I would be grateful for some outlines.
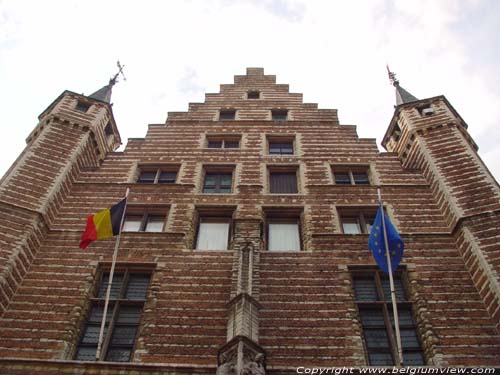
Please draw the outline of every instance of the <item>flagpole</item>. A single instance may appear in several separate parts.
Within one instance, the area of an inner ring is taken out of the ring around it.
[[[125,203],[121,219],[120,224],[118,235],[115,242],[115,246],[113,254],[112,261],[106,293],[105,302],[99,335],[98,344],[96,352],[96,361],[101,361],[101,356],[102,344],[104,336],[104,331],[111,290],[114,273],[117,257],[120,241],[123,223],[124,221],[128,197],[130,189],[127,186],[125,197]]]
[[[397,366],[403,366],[403,358],[401,338],[400,331],[398,315],[396,299],[396,294],[395,290],[393,277],[392,272],[392,265],[390,256],[386,229],[385,222],[385,215],[383,211],[383,207],[382,202],[380,188],[377,189],[380,207],[382,208],[382,214],[381,212],[383,234],[386,253],[390,285],[391,296],[393,311],[396,334],[397,348],[398,351]]]

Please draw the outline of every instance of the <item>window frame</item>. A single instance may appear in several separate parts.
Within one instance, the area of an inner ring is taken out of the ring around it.
[[[287,109],[280,109],[276,108],[278,109],[271,109],[271,120],[275,122],[285,122],[289,120],[289,110]]]
[[[227,149],[232,150],[241,148],[241,135],[207,135],[204,144],[204,148],[213,150],[222,149]],[[220,142],[220,147],[210,147],[210,142]],[[237,143],[237,147],[227,147],[227,144],[232,142]]]
[[[305,245],[303,239],[303,207],[263,207],[263,211],[265,215],[263,233],[266,251],[275,253],[294,252],[305,251]],[[278,223],[291,224],[289,223],[297,224],[298,237],[299,241],[299,249],[278,249],[270,250],[270,224]]]
[[[333,180],[334,185],[345,186],[355,186],[353,185],[362,186],[368,186],[372,185],[370,174],[370,166],[355,166],[337,165],[333,165],[331,168]],[[342,175],[348,174],[349,178],[349,183],[347,184],[337,182],[336,175]],[[367,183],[358,183],[354,175],[365,174]]]
[[[295,137],[284,137],[268,136],[266,137],[267,149],[267,155],[275,157],[285,156],[286,157],[295,156],[296,154],[296,146]],[[278,153],[271,153],[271,148],[273,143],[274,144],[280,145],[280,152]],[[287,144],[291,145],[291,153],[283,153],[282,150],[282,146]]]
[[[153,275],[155,264],[122,264],[118,263],[113,278],[113,286],[118,276],[122,276],[120,288],[117,296],[111,295],[107,315],[110,319],[107,323],[101,347],[100,360],[110,362],[107,358],[112,348],[125,348],[129,350],[129,359],[126,361],[118,361],[124,363],[131,362],[135,351],[145,309]],[[75,349],[73,359],[83,361],[96,361],[95,356],[91,359],[78,358],[79,348],[97,348],[98,343],[92,343],[84,342],[85,337],[85,333],[88,327],[96,327],[100,331],[103,310],[110,272],[111,264],[106,263],[98,268],[98,275],[94,284],[94,291],[93,296],[89,300],[89,307],[87,313],[82,321],[81,331]],[[130,285],[131,278],[136,277],[142,277],[147,275],[149,278],[148,283],[145,289],[144,298],[133,298],[127,297]],[[135,327],[135,333],[131,345],[122,343],[114,344],[112,342],[113,336],[116,332],[116,327]],[[139,307],[139,312],[137,322],[119,322],[119,316],[120,310],[124,310],[128,307]],[[99,321],[90,321],[93,309],[99,309],[99,307],[103,307]]]
[[[236,166],[234,165],[220,164],[206,164],[202,166],[203,172],[202,170],[201,179],[198,192],[201,194],[214,194],[221,195],[234,194],[235,190]],[[230,192],[225,193],[217,192],[205,192],[205,188],[206,176],[210,174],[215,174],[219,175],[224,174],[231,174],[231,181]]]
[[[196,214],[194,222],[194,225],[196,229],[193,241],[193,250],[198,251],[227,251],[232,249],[232,243],[234,227],[233,216],[237,206],[198,206],[196,209]],[[228,236],[226,244],[226,249],[203,249],[199,248],[200,236],[200,229],[203,221],[219,223],[228,223]]]
[[[235,109],[228,108],[226,109],[220,109],[218,112],[218,121],[235,121],[236,119],[237,114],[237,110]],[[231,116],[227,116],[230,114],[231,114]]]
[[[178,180],[179,171],[180,167],[179,165],[165,165],[161,166],[155,165],[145,165],[143,164],[138,166],[138,173],[136,183],[141,184],[148,185],[155,184],[164,185],[162,184],[169,185],[176,184]],[[162,173],[175,173],[175,179],[171,182],[162,182],[161,177]],[[153,182],[141,181],[141,175],[144,173],[155,173]]]
[[[287,165],[283,166],[273,165],[267,165],[267,172],[268,192],[269,194],[278,195],[278,194],[285,195],[283,194],[290,195],[295,195],[300,194],[301,190],[300,188],[299,171],[300,165]],[[272,179],[273,175],[277,175],[278,174],[284,175],[287,174],[291,175],[294,174],[295,176],[295,192],[277,192],[273,191],[272,186],[273,188]]]
[[[339,221],[341,233],[346,235],[350,235],[369,234],[377,212],[378,206],[368,207],[347,207],[337,207]],[[344,226],[344,223],[349,220],[357,220],[358,226],[360,231],[356,233],[346,233]]]
[[[395,332],[393,324],[392,304],[391,295],[387,296],[384,288],[389,282],[389,278],[379,269],[372,266],[355,266],[349,267],[351,278],[353,296],[358,312],[358,317],[362,330],[364,351],[366,360],[369,365],[379,365],[370,363],[370,354],[390,353],[393,365],[398,355]],[[411,324],[403,324],[400,318],[400,330],[412,330],[415,334],[418,346],[410,348],[403,346],[403,357],[405,353],[420,353],[424,363],[416,365],[425,365],[426,361],[421,340],[418,333],[418,328],[414,318],[412,309],[413,301],[409,298],[409,294],[406,287],[406,274],[404,269],[398,269],[393,275],[395,283],[398,313],[401,317],[401,311],[409,311],[411,319]],[[357,299],[356,280],[368,280],[372,281],[375,288],[376,300]],[[384,329],[387,335],[388,347],[368,347],[366,332],[370,330],[378,330]],[[382,311],[383,319],[383,325],[366,325],[362,319],[362,311]],[[392,364],[384,364],[389,366]]]
[[[261,92],[258,90],[248,90],[247,93],[247,97],[245,97],[249,100],[257,100],[261,99],[261,95],[260,97]]]
[[[164,233],[167,225],[167,221],[169,210],[169,206],[161,205],[153,207],[148,207],[132,205],[128,205],[125,214],[122,229],[122,233]],[[140,218],[139,230],[124,230],[125,225],[127,221],[127,217],[131,218],[132,217]],[[160,222],[162,219],[163,225],[161,231],[151,231],[147,230],[149,223],[151,218],[160,218]]]

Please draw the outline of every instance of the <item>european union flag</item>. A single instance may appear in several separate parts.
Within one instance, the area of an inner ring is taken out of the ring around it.
[[[370,233],[368,246],[371,250],[376,261],[379,266],[384,272],[388,273],[388,269],[387,258],[385,252],[385,243],[383,235],[382,215],[384,215],[387,239],[388,245],[389,247],[392,270],[393,273],[401,261],[403,256],[404,244],[399,234],[383,211],[382,205],[380,205],[372,228]]]

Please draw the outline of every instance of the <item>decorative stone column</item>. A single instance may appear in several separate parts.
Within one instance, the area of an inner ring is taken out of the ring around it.
[[[224,375],[234,374],[239,375],[247,374],[256,375],[265,374],[265,351],[258,344],[259,322],[259,311],[261,306],[255,297],[254,287],[258,282],[258,271],[260,243],[260,221],[256,220],[235,220],[235,233],[233,244],[235,251],[235,259],[233,265],[233,282],[231,298],[227,305],[228,313],[227,336],[227,343],[219,349],[217,375]]]

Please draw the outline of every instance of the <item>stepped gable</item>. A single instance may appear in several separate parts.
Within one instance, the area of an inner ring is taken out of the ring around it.
[[[338,123],[337,109],[319,109],[316,103],[303,103],[303,94],[289,92],[289,84],[276,84],[276,75],[264,75],[264,68],[247,68],[246,75],[235,75],[233,84],[220,84],[220,93],[206,93],[204,103],[190,103],[188,112],[169,112],[167,121],[187,120],[206,121],[217,121],[220,109],[236,109],[236,120],[257,121],[271,120],[271,110],[276,109],[289,110],[288,121],[333,121]],[[259,92],[259,99],[248,100],[248,92]]]

